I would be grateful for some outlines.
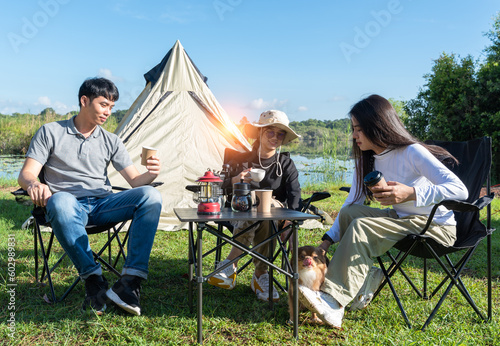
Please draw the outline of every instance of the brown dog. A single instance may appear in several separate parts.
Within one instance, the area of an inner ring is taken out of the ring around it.
[[[323,284],[329,261],[324,250],[320,248],[312,246],[303,246],[298,248],[298,269],[299,277],[298,281],[299,285],[303,285],[315,291],[319,291],[322,284]],[[290,280],[288,295],[290,319],[291,322],[293,319],[293,282]],[[315,313],[312,313],[311,318],[311,322],[317,324],[322,324],[323,322],[317,317]],[[299,303],[299,310],[303,310],[304,307]],[[294,255],[292,253],[292,261]]]

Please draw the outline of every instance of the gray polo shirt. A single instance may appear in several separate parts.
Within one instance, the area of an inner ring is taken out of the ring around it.
[[[32,139],[26,155],[44,165],[44,178],[52,193],[63,191],[72,193],[76,198],[90,196],[103,197],[111,194],[111,186],[107,174],[107,168],[110,162],[116,170],[120,171],[133,163],[124,145],[118,136],[105,130],[98,126],[87,139],[75,128],[74,117],[68,120],[47,123],[40,128]]]

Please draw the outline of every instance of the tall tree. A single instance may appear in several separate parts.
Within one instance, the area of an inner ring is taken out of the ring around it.
[[[486,135],[491,136],[493,140],[493,175],[495,180],[500,181],[500,106],[500,13],[494,20],[493,29],[485,34],[492,41],[492,45],[485,49],[485,59],[481,62],[474,60],[470,55],[464,58],[460,58],[454,54],[443,53],[434,63],[431,73],[425,75],[426,83],[419,92],[416,99],[408,101],[405,105],[407,116],[403,121],[410,131],[420,139],[432,139],[462,141]]]
[[[416,100],[409,102],[405,108],[408,115],[405,120],[410,128],[416,131],[412,132],[423,139],[456,140],[465,140],[470,139],[477,135],[480,129],[476,124],[473,113],[475,94],[475,69],[474,62],[471,56],[461,59],[452,54],[443,53],[435,62],[431,73],[424,76],[427,82],[424,87],[419,93]]]
[[[484,51],[486,55],[485,61],[481,64],[477,74],[477,96],[476,113],[481,117],[481,127],[484,133],[492,137],[493,144],[493,155],[494,159],[492,164],[494,173],[496,178],[500,177],[500,12],[499,12],[490,31],[485,34],[492,42],[491,46],[487,47]]]

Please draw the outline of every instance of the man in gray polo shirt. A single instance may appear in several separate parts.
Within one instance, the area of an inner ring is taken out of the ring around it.
[[[87,311],[92,310],[100,315],[105,311],[107,298],[130,313],[140,316],[139,294],[142,280],[147,279],[149,258],[159,220],[162,202],[160,192],[149,185],[158,175],[161,167],[159,158],[154,156],[147,161],[147,172],[139,174],[121,140],[115,135],[102,128],[119,96],[116,86],[106,78],[93,78],[85,80],[79,91],[80,112],[72,119],[45,124],[37,132],[30,143],[25,162],[18,179],[20,186],[26,190],[35,204],[45,208],[45,213],[59,242],[77,269],[80,276],[85,282],[86,295],[82,308]],[[87,224],[98,225],[128,220],[132,219],[129,230],[128,255],[122,271],[122,276],[110,289],[99,264],[94,260],[85,228]],[[133,188],[122,192],[112,193],[106,169],[110,163]],[[43,183],[37,179],[42,171],[44,178]]]

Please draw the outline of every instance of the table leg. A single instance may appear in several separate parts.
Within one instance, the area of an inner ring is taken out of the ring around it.
[[[269,302],[269,306],[272,311],[273,307],[273,287],[274,283],[273,276],[273,267],[269,265],[268,273],[269,271],[269,296],[268,298]],[[269,251],[270,257],[268,257],[269,262],[272,262],[272,259],[274,254],[273,241],[270,241],[268,247],[269,245]],[[272,236],[273,233],[274,234],[276,230],[274,222],[271,219],[269,222],[269,230]]]
[[[198,331],[197,340],[200,345],[203,341],[202,338],[202,286],[203,282],[202,263],[202,235],[203,229],[205,226],[204,222],[197,225],[197,271],[196,276],[198,293],[197,306],[197,329]]]
[[[188,259],[189,263],[188,272],[188,300],[190,311],[191,314],[193,311],[193,274],[194,268],[193,247],[194,245],[192,241],[193,239],[193,225],[190,221],[189,226],[189,231],[188,238],[189,246]]]
[[[293,300],[294,311],[293,318],[294,338],[298,341],[298,317],[299,313],[298,294],[298,258],[297,254],[298,248],[298,228],[297,221],[293,221],[292,226],[292,248],[293,260],[292,264],[293,276],[293,292],[294,302]]]

